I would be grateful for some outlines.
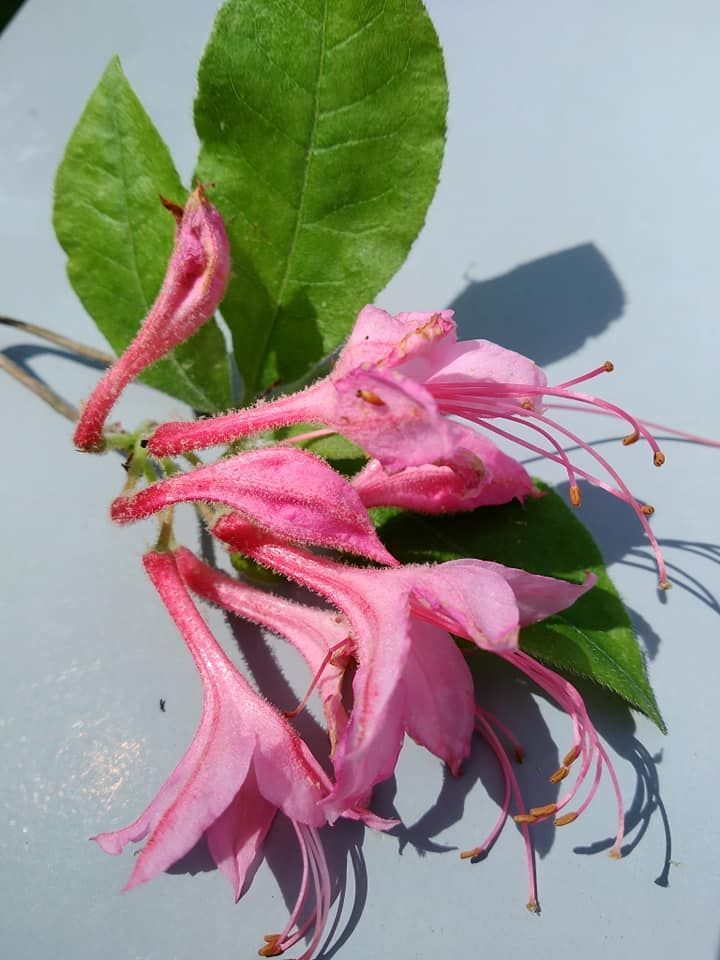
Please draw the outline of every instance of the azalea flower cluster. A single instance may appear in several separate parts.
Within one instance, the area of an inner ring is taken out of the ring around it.
[[[321,944],[331,905],[331,882],[319,829],[346,817],[383,832],[397,825],[371,812],[373,787],[392,775],[406,733],[460,776],[475,734],[485,740],[496,755],[506,786],[499,818],[489,834],[461,855],[472,860],[488,852],[512,812],[525,840],[528,868],[528,907],[538,909],[530,825],[551,818],[560,827],[579,817],[593,799],[605,769],[617,796],[618,822],[612,854],[619,857],[623,834],[623,803],[612,766],[576,687],[519,649],[519,630],[568,607],[593,586],[592,575],[578,585],[475,559],[428,565],[403,565],[381,544],[367,510],[374,505],[395,506],[422,513],[467,511],[539,495],[523,466],[497,447],[487,434],[514,439],[563,466],[570,480],[571,499],[579,504],[579,477],[598,484],[630,505],[645,529],[656,554],[661,583],[666,582],[663,560],[647,521],[648,508],[634,498],[612,466],[547,411],[558,401],[607,411],[629,424],[629,440],[646,440],[657,465],[663,457],[644,425],[623,410],[574,388],[609,369],[608,365],[553,387],[531,360],[486,341],[458,342],[451,310],[390,314],[372,305],[362,309],[331,373],[300,391],[206,420],[165,424],[133,436],[126,488],[112,505],[112,519],[123,524],[158,517],[158,542],[144,557],[145,570],[195,662],[204,695],[200,723],[186,752],[152,802],[130,826],[94,838],[104,851],[117,855],[127,843],[145,840],[125,889],[152,879],[188,852],[204,834],[213,859],[239,898],[249,886],[271,824],[281,814],[293,825],[303,864],[295,905],[280,932],[266,934],[261,956],[277,956],[303,941],[302,959],[313,956]],[[229,272],[228,243],[221,217],[198,186],[183,209],[167,202],[178,224],[164,284],[135,341],[105,375],[85,406],[73,438],[78,449],[96,452],[129,443],[104,426],[115,400],[128,381],[207,322],[221,301]],[[511,761],[523,759],[514,735],[475,698],[471,673],[454,637],[510,662],[555,700],[571,719],[572,738],[562,764],[548,779],[571,784],[556,802],[526,808]],[[252,688],[218,643],[199,611],[201,600],[268,629],[290,643],[308,664],[308,693],[318,692],[326,725],[330,776],[285,715]],[[217,542],[322,597],[325,607],[290,600],[214,568],[173,538],[172,509],[181,503],[193,503]],[[339,433],[361,447],[369,461],[350,481],[292,440],[268,441],[266,432],[301,422],[315,425],[309,436]],[[563,442],[576,443],[595,459],[597,474],[571,463]],[[220,445],[228,448],[214,463],[204,463],[197,451]]]

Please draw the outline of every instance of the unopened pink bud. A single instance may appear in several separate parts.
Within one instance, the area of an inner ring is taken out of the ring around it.
[[[74,442],[79,449],[92,450],[101,447],[103,427],[111,408],[126,385],[143,370],[187,339],[212,316],[224,295],[229,275],[229,245],[221,215],[206,199],[203,188],[200,184],[190,196],[184,208],[162,198],[162,202],[175,217],[177,224],[174,246],[160,292],[135,338],[115,364],[105,373],[86,404],[75,431]]]

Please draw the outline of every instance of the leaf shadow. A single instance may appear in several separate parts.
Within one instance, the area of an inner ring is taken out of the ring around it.
[[[456,313],[460,336],[464,338],[484,338],[528,356],[543,366],[575,352],[590,338],[599,334],[623,313],[625,297],[621,284],[604,256],[593,243],[583,243],[523,264],[502,275],[486,280],[470,282],[451,304]]]

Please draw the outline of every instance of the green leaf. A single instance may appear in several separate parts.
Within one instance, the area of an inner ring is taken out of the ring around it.
[[[637,642],[627,611],[608,575],[599,550],[588,531],[559,496],[540,483],[545,496],[527,501],[524,506],[514,503],[500,507],[483,507],[473,513],[439,517],[421,516],[393,509],[372,510],[382,541],[403,562],[441,562],[462,557],[476,557],[579,583],[590,570],[597,575],[599,583],[568,610],[521,631],[521,648],[548,665],[592,680],[606,687],[652,719],[664,733],[666,729],[647,678],[643,654]]]
[[[218,206],[226,216],[232,245],[234,274],[222,312],[234,336],[237,361],[249,397],[272,382],[294,380],[345,338],[359,309],[374,298],[401,265],[422,225],[437,182],[444,144],[447,89],[441,50],[433,27],[420,0],[228,0],[221,8],[200,66],[194,121],[202,144],[198,167],[199,180],[216,183]]]
[[[95,323],[117,353],[122,352],[135,335],[161,287],[173,243],[174,219],[159,202],[159,194],[181,204],[186,196],[168,150],[125,77],[118,59],[113,57],[92,94],[69,141],[57,173],[55,185],[54,224],[58,239],[68,256],[67,270],[72,286]],[[207,413],[230,405],[230,384],[227,352],[222,334],[213,319],[167,357],[155,363],[141,378],[147,383]]]

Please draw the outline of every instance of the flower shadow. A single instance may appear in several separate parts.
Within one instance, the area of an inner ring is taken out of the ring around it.
[[[617,700],[590,684],[578,681],[578,686],[583,694],[598,730],[617,756],[627,761],[634,769],[636,780],[634,794],[625,812],[625,841],[622,847],[622,857],[630,855],[644,838],[653,819],[659,819],[663,833],[663,850],[661,870],[653,882],[659,886],[668,888],[670,870],[672,863],[672,837],[669,817],[661,796],[658,772],[658,766],[662,761],[662,749],[653,755],[647,749],[635,736],[636,728],[635,721],[629,709],[618,709]],[[607,837],[585,846],[574,847],[575,853],[587,855],[609,851],[614,844],[614,837]]]
[[[485,338],[530,357],[542,366],[574,353],[588,338],[599,334],[623,313],[625,297],[621,284],[606,259],[593,243],[584,243],[520,265],[507,273],[487,280],[470,282],[451,304],[456,313],[460,335],[464,338]]]

